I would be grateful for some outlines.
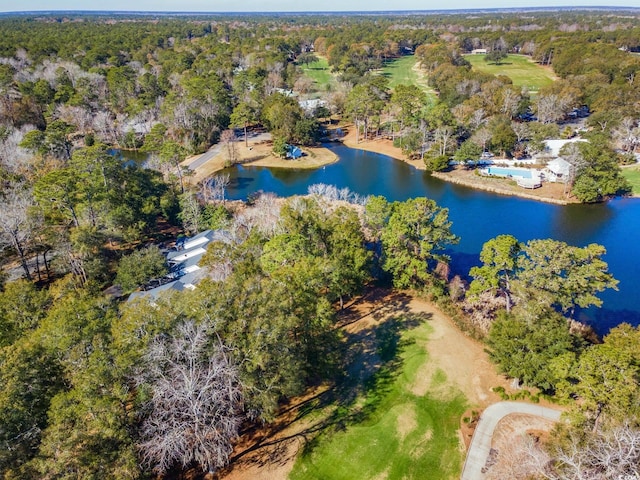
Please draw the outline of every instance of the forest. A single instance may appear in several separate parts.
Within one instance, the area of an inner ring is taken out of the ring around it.
[[[485,243],[478,262],[464,278],[450,275],[446,248],[459,240],[452,232],[447,210],[426,197],[391,203],[382,197],[365,198],[324,185],[314,185],[306,196],[283,199],[261,193],[242,203],[225,201],[223,175],[194,186],[182,161],[218,142],[242,141],[252,129],[271,132],[274,146],[318,144],[330,122],[352,125],[362,138],[387,136],[433,171],[447,169],[452,159],[465,164],[487,152],[517,158],[542,152],[545,140],[574,136],[567,124],[579,112],[588,111],[582,141],[570,145],[562,154],[572,167],[568,193],[583,203],[601,202],[630,191],[619,165],[633,162],[640,143],[640,56],[640,16],[635,12],[566,11],[464,15],[139,16],[77,15],[3,16],[0,20],[0,240],[3,269],[0,296],[0,468],[3,478],[177,478],[188,469],[200,476],[226,468],[239,438],[252,426],[267,425],[275,419],[283,402],[320,383],[339,384],[344,372],[344,335],[335,325],[345,303],[373,284],[410,291],[439,305],[464,331],[482,340],[503,374],[567,409],[567,422],[559,426],[545,444],[532,447],[526,478],[635,478],[640,460],[640,329],[622,323],[602,339],[576,320],[579,309],[603,304],[597,294],[618,285],[602,256],[607,252],[598,244],[577,247],[546,238],[524,242],[505,234]],[[128,294],[168,273],[163,250],[179,235],[193,235],[207,229],[227,232],[224,240],[210,246],[202,262],[209,274],[195,290],[127,302]],[[517,53],[553,71],[556,79],[535,93],[514,85],[511,78],[480,72],[464,57],[474,49],[488,49],[492,63]],[[413,84],[390,85],[380,70],[388,61],[414,54],[431,90]],[[324,58],[336,80],[322,87],[312,81],[303,69]],[[149,156],[144,165],[123,161],[113,152],[135,149]],[[289,92],[325,103],[307,113]]]

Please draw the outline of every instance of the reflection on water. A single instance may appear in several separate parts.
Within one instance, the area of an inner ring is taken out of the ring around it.
[[[569,243],[576,245],[584,245],[594,242],[589,238],[594,238],[599,234],[606,224],[612,221],[615,211],[609,204],[598,204],[596,205],[569,205],[563,208],[558,209],[558,212],[554,219],[553,230],[557,235]]]
[[[424,196],[434,199],[439,205],[448,208],[454,231],[462,240],[448,252],[452,259],[452,273],[466,275],[470,267],[477,264],[479,253],[484,242],[500,234],[512,234],[521,241],[544,238],[552,238],[580,246],[592,243],[604,244],[607,249],[606,259],[613,274],[620,282],[618,291],[608,291],[601,295],[606,310],[589,309],[580,313],[602,333],[618,322],[614,317],[619,314],[621,321],[630,320],[635,324],[640,324],[640,307],[636,299],[640,298],[640,255],[634,239],[640,238],[640,202],[636,199],[618,199],[603,205],[580,205],[560,206],[514,197],[502,196],[441,181],[404,163],[385,156],[339,146],[331,147],[340,158],[339,162],[314,170],[288,170],[238,166],[227,170],[231,178],[228,196],[234,199],[244,199],[253,192],[260,190],[286,196],[306,193],[309,185],[316,183],[330,184],[342,189],[346,187],[361,195],[382,195],[392,201]]]
[[[148,160],[150,154],[136,150],[127,150],[111,149],[107,151],[109,154],[121,159],[125,165],[131,164],[135,164],[141,166]]]

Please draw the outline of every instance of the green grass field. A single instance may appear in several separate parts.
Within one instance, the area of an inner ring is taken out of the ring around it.
[[[322,57],[318,57],[318,61],[314,62],[302,67],[303,73],[314,81],[318,90],[326,90],[327,86],[334,82],[335,78],[331,72],[331,68],[329,66],[326,58]]]
[[[475,69],[495,75],[505,75],[512,79],[515,86],[526,86],[530,92],[535,94],[539,89],[552,83],[555,77],[552,72],[531,61],[529,57],[521,55],[509,55],[499,66],[485,61],[485,55],[466,55],[464,59],[468,60]]]
[[[635,166],[622,169],[622,175],[628,180],[632,187],[632,193],[635,195],[640,195],[640,166]]]
[[[397,338],[389,329],[381,331],[384,325],[373,332],[366,333],[366,338],[382,338],[376,349],[380,358],[387,360],[376,374],[364,383],[361,392],[348,402],[334,401],[323,409],[315,411],[317,415],[328,415],[328,426],[320,435],[309,442],[297,460],[289,478],[295,480],[309,480],[313,479],[336,480],[384,478],[388,480],[401,479],[427,479],[431,480],[459,478],[463,459],[456,431],[468,401],[459,391],[450,386],[443,371],[436,368],[425,369],[429,361],[425,344],[432,329],[424,319],[414,321],[410,328],[405,320],[398,321]],[[425,376],[425,370],[432,373],[427,373],[427,394],[414,393],[419,374]]]
[[[432,88],[428,86],[426,75],[414,68],[416,64],[416,60],[413,55],[409,55],[394,59],[386,62],[384,67],[378,72],[389,80],[389,87],[392,89],[400,84],[404,84],[408,85],[413,84],[417,85],[429,94],[435,96]]]

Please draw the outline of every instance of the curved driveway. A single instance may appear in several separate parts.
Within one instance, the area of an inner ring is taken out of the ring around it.
[[[482,413],[473,435],[470,447],[467,454],[461,477],[461,480],[481,480],[484,476],[482,470],[490,454],[492,436],[499,421],[506,416],[510,414],[524,414],[538,416],[548,420],[557,421],[560,419],[561,412],[557,410],[533,404],[516,402],[500,402],[490,406]]]

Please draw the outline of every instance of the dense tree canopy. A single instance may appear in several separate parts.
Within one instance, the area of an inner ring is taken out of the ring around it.
[[[301,393],[307,385],[336,378],[342,346],[335,313],[372,279],[429,294],[446,291],[446,248],[457,241],[446,210],[426,197],[391,203],[381,197],[369,198],[364,207],[328,201],[329,188],[317,187],[310,196],[279,201],[265,194],[233,216],[224,201],[225,178],[205,182],[200,191],[189,186],[182,163],[186,155],[204,151],[233,128],[243,129],[245,143],[252,127],[266,127],[282,151],[288,142],[312,145],[319,139],[320,119],[339,116],[354,123],[358,140],[386,135],[432,170],[448,169],[451,157],[465,163],[488,151],[508,156],[540,153],[545,139],[556,138],[576,107],[588,107],[588,141],[563,154],[573,167],[566,191],[582,202],[598,202],[629,191],[617,164],[639,150],[640,60],[640,22],[636,14],[605,16],[597,12],[558,11],[553,14],[332,16],[165,16],[45,15],[3,16],[0,23],[0,236],[4,264],[17,260],[26,280],[3,282],[0,294],[0,472],[8,478],[141,478],[189,465],[208,472],[226,464],[241,422],[273,420],[283,399]],[[620,326],[597,345],[587,346],[561,314],[573,317],[577,309],[602,304],[597,294],[618,284],[608,271],[602,246],[573,247],[553,240],[534,240],[524,244],[505,234],[486,243],[471,274],[469,301],[491,297],[501,303],[488,338],[491,354],[504,373],[549,392],[580,399],[572,413],[583,431],[617,432],[623,415],[638,419],[638,329]],[[115,282],[128,292],[167,271],[158,248],[139,248],[165,240],[181,228],[193,233],[208,227],[226,229],[230,241],[215,243],[203,261],[211,278],[201,282],[196,290],[154,300],[123,303],[102,293]],[[532,95],[509,79],[475,71],[462,54],[486,47],[494,57],[517,52],[553,69],[560,79]],[[416,85],[391,85],[378,70],[389,60],[414,52],[435,95]],[[312,86],[301,68],[326,59],[334,76],[326,87]],[[119,160],[112,148],[141,149],[150,156],[144,167]],[[298,102],[306,96],[326,101],[321,113],[306,112]],[[599,436],[585,438],[581,445],[595,445]]]

